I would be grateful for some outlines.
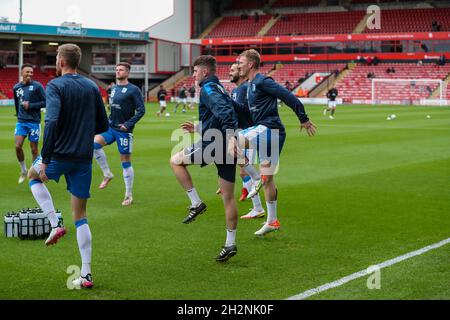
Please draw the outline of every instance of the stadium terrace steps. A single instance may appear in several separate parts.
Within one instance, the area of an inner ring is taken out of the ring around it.
[[[215,19],[214,20],[202,33],[199,37],[199,39],[203,39],[204,38],[214,29],[218,26],[223,19],[224,18],[220,16]]]
[[[266,35],[271,36],[275,36],[299,34],[339,34],[352,33],[366,14],[366,11],[346,11],[344,12],[321,12],[309,13],[287,14],[283,15],[273,27],[268,31]],[[320,24],[316,23],[320,20]]]
[[[271,18],[271,15],[260,15],[258,21],[255,21],[255,16],[249,16],[248,19],[241,19],[241,17],[232,16],[230,17],[224,17],[218,24],[205,38],[216,38],[237,37],[256,36],[260,30],[264,27]]]
[[[281,17],[282,16],[273,16],[267,23],[258,33],[257,35],[260,36],[265,36],[268,31],[276,24]]]

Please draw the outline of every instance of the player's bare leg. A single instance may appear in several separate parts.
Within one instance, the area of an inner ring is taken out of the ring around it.
[[[238,214],[236,202],[234,196],[234,183],[225,180],[219,177],[219,183],[221,191],[225,211],[227,235],[225,244],[223,248],[219,254],[216,258],[216,261],[222,262],[226,261],[237,253],[236,241],[237,221],[237,216]]]
[[[174,173],[177,180],[181,186],[185,191],[191,202],[191,206],[188,207],[188,216],[182,222],[187,224],[195,220],[196,217],[206,211],[206,206],[200,198],[195,188],[190,174],[187,168],[191,163],[189,159],[185,156],[184,151],[181,151],[171,157],[170,162],[171,168]]]
[[[100,135],[96,135],[94,139],[94,157],[99,165],[103,173],[103,180],[99,186],[99,189],[105,189],[109,183],[114,177],[114,176],[111,171],[108,164],[106,155],[103,149],[103,148],[106,144],[104,137]]]
[[[20,166],[21,170],[19,178],[18,183],[21,184],[26,180],[27,174],[27,168],[25,162],[25,156],[23,150],[23,146],[25,138],[25,136],[17,136],[16,134],[15,139],[15,148],[16,156]]]

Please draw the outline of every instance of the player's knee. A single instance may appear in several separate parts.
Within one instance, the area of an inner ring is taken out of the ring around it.
[[[97,142],[94,142],[94,150],[99,150],[103,148],[103,145]]]
[[[30,181],[34,180],[39,179],[39,176],[35,169],[32,166],[28,171],[27,176],[29,180]]]
[[[22,151],[23,145],[22,143],[16,143],[15,146],[16,152],[18,152]]]
[[[175,166],[183,166],[184,164],[184,157],[182,152],[180,152],[174,155],[170,158],[170,164],[172,167]]]

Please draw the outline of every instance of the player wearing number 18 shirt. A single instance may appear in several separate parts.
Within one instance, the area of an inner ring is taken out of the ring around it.
[[[132,192],[134,177],[134,170],[131,164],[131,158],[133,142],[133,130],[136,124],[145,115],[145,107],[142,95],[140,89],[136,86],[128,82],[130,67],[128,63],[123,62],[116,65],[116,72],[117,84],[112,87],[110,99],[111,112],[109,120],[109,128],[107,132],[95,136],[94,143],[94,156],[103,172],[104,178],[99,188],[103,190],[114,177],[109,167],[103,147],[104,146],[117,142],[123,169],[123,175],[126,188],[125,197],[121,205],[127,206],[131,205],[133,201]]]

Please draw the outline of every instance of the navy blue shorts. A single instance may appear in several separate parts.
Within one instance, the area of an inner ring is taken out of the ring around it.
[[[229,182],[234,183],[236,174],[236,161],[229,157],[227,158],[226,150],[226,146],[222,144],[221,149],[222,155],[220,156],[213,151],[210,155],[207,149],[213,147],[213,143],[200,140],[196,143],[189,147],[185,148],[183,152],[186,157],[190,157],[192,164],[196,164],[202,167],[206,166],[210,164],[214,163],[217,169],[218,176],[223,179]],[[215,157],[217,154],[217,158]]]

